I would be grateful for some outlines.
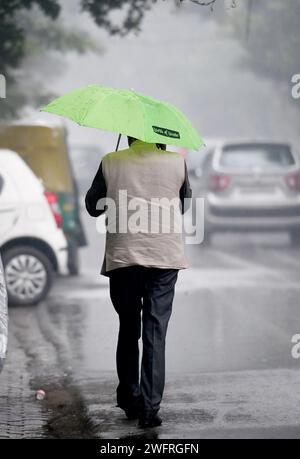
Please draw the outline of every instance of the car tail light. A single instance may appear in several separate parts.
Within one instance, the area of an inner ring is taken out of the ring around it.
[[[300,192],[300,172],[297,173],[288,175],[285,179],[286,181],[286,183],[291,190],[295,191]]]
[[[209,184],[209,189],[212,191],[223,191],[229,187],[231,180],[229,179],[231,178],[226,175],[213,175],[210,177]]]
[[[62,228],[62,216],[59,204],[58,197],[56,194],[51,192],[45,191],[45,193],[44,193],[52,212],[54,218],[58,228]]]

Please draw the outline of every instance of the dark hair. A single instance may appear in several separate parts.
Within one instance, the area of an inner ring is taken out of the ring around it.
[[[158,149],[166,151],[167,147],[165,144],[163,144],[157,143],[156,145]]]
[[[157,143],[156,145],[158,149],[166,151],[167,146],[164,144]],[[134,141],[139,140],[133,137],[129,136],[128,137],[128,143],[130,147],[131,145]]]
[[[139,140],[133,137],[129,136],[128,137],[128,143],[130,147],[131,145],[134,141]]]

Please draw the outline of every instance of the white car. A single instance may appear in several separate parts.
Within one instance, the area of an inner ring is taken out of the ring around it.
[[[0,256],[0,371],[1,373],[6,355],[7,345],[7,324],[8,320],[7,315],[7,296],[5,283],[3,266],[1,260]]]
[[[300,163],[298,155],[289,144],[269,142],[247,142],[225,143],[217,148],[211,160],[210,169],[206,172],[208,185],[208,189],[206,197],[206,239],[215,232],[238,231],[289,231],[291,238],[291,242],[296,246],[300,246]]]
[[[61,227],[62,220],[56,195],[45,191],[41,183],[24,161],[18,154],[10,150],[0,150],[0,250],[4,267],[9,304],[23,305],[36,304],[45,298],[51,286],[54,272],[61,274],[67,274],[67,242]]]

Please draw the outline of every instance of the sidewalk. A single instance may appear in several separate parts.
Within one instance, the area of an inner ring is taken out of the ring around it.
[[[234,438],[300,438],[300,370],[245,371],[241,372],[179,375],[178,373],[168,373],[165,395],[161,411],[164,422],[161,428],[145,431],[138,428],[135,421],[131,422],[127,421],[121,410],[115,407],[115,390],[117,383],[115,372],[104,372],[90,373],[79,376],[62,374],[61,364],[57,360],[57,354],[53,352],[51,343],[43,339],[34,323],[38,316],[45,323],[43,309],[32,311],[32,316],[23,315],[21,310],[11,321],[8,359],[0,378],[0,438],[100,438],[105,439],[148,438],[171,439]],[[38,380],[47,393],[46,402],[36,402],[34,389],[39,387]],[[62,347],[57,347],[58,355],[62,356]]]
[[[28,372],[28,358],[15,337],[13,333],[10,333],[9,340],[9,348],[11,351],[8,355],[4,368],[0,376],[0,439],[18,439],[45,438],[46,415],[42,412],[42,406],[34,399],[34,393],[30,388],[30,376]]]
[[[14,308],[10,310],[9,345],[9,350],[4,369],[0,376],[0,439],[78,438],[94,438],[79,391],[73,384],[72,374],[65,370],[62,360],[64,350],[60,347],[56,347],[56,343],[47,334],[47,328],[39,328],[43,324],[47,326],[44,306],[42,304],[38,307],[23,309]],[[35,396],[37,388],[45,390],[46,396],[43,401],[37,401]]]
[[[275,371],[261,371],[194,375],[190,373],[187,377],[169,374],[164,400],[161,411],[164,422],[162,427],[149,431],[144,431],[138,428],[135,421],[127,421],[121,410],[115,407],[115,394],[116,380],[113,374],[104,374],[99,382],[96,377],[88,380],[82,378],[78,382],[88,409],[88,414],[96,427],[98,437],[104,439],[146,438],[173,439],[230,438],[300,438],[300,371],[292,370],[277,370]]]

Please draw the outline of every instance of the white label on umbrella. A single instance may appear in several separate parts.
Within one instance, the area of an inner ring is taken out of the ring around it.
[[[180,139],[180,133],[177,131],[171,130],[166,128],[155,126],[153,126],[153,129],[156,134],[162,135],[162,136],[171,138]]]

